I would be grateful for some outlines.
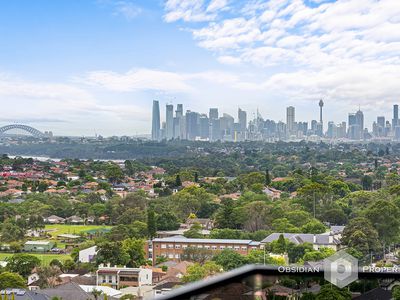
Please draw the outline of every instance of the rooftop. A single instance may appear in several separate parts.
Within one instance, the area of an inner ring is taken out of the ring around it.
[[[253,243],[253,241],[252,240],[248,240],[228,239],[204,239],[190,238],[186,238],[182,236],[173,236],[175,237],[157,238],[153,239],[153,242],[169,242],[196,243],[203,243],[201,244],[208,243],[213,243],[218,244],[222,243],[227,244],[244,244],[248,245]]]

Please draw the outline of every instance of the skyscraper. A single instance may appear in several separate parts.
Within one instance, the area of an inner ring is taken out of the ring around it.
[[[244,111],[239,108],[238,111],[238,122],[240,127],[240,131],[244,133],[246,131],[247,127],[247,115],[246,111]]]
[[[155,100],[153,100],[152,117],[152,140],[154,140],[158,141],[161,139],[160,128],[160,118],[159,101]]]
[[[218,108],[210,108],[209,111],[209,118],[210,120],[214,119],[218,119],[219,117]]]
[[[288,106],[290,107],[287,107],[286,117],[287,123],[286,121],[287,128],[287,132],[288,134],[292,134],[294,133],[295,117],[295,108],[292,106]]]
[[[169,140],[173,139],[174,135],[174,130],[173,111],[173,105],[169,104],[167,104],[166,107],[166,139]]]
[[[184,131],[185,125],[183,113],[183,105],[181,104],[177,104],[177,108],[175,112],[176,113],[176,117],[174,119],[174,138],[177,139],[184,139],[185,137],[185,133],[184,135],[185,129]]]
[[[398,106],[397,104],[393,106],[393,116],[392,125],[393,131],[399,124],[399,119],[398,110]]]
[[[200,117],[199,113],[195,112],[190,112],[192,111],[188,110],[186,112],[186,138],[189,140],[195,140],[199,135],[199,117]]]

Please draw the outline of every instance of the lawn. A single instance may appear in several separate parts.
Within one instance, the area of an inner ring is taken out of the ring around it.
[[[68,259],[71,259],[71,256],[66,254],[44,254],[30,253],[26,253],[37,257],[41,260],[42,264],[42,265],[47,266],[53,259],[57,259],[63,262]],[[7,257],[9,257],[13,255],[13,253],[0,253],[0,261],[4,261]]]
[[[46,225],[45,228],[46,230],[50,230],[49,233],[54,238],[61,234],[73,234],[78,235],[83,232],[85,232],[89,230],[104,229],[110,229],[111,227],[112,226],[92,225],[79,225],[59,224],[56,224],[52,225]]]

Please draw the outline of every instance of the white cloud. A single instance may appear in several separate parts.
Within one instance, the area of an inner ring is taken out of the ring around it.
[[[131,2],[121,1],[119,1],[115,3],[114,14],[116,15],[120,15],[124,16],[127,20],[131,20],[135,18],[142,13],[142,9],[133,3]]]
[[[389,101],[400,96],[397,88],[400,84],[400,6],[398,0],[355,0],[335,1],[313,0],[316,5],[310,6],[303,0],[279,0],[261,1],[246,1],[242,6],[231,9],[229,14],[221,14],[205,23],[192,29],[193,37],[199,46],[212,52],[220,63],[234,65],[252,65],[274,70],[262,85],[262,89],[272,89],[285,97],[308,99],[314,99],[322,94],[331,95],[332,99],[343,101],[362,103]],[[255,83],[238,79],[242,87],[259,88]],[[200,5],[197,10],[198,14],[206,13],[204,6]],[[173,13],[171,6],[166,12]],[[180,13],[185,13],[183,8]]]
[[[84,83],[90,85],[102,87],[110,90],[124,92],[139,90],[160,90],[170,92],[181,92],[190,90],[190,86],[185,82],[185,78],[181,75],[176,73],[164,71],[147,69],[135,69],[122,74],[110,71],[95,71],[87,73],[86,75],[80,78],[75,78],[75,81]]]
[[[165,4],[165,9],[166,13],[164,17],[166,22],[174,22],[180,20],[187,22],[201,22],[214,20],[218,15],[219,11],[227,9],[228,0],[213,0],[209,1],[199,0],[167,0]]]

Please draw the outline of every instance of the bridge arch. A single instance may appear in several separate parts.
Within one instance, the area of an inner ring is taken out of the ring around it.
[[[38,130],[32,127],[27,125],[17,124],[10,124],[12,125],[8,125],[1,127],[0,128],[0,135],[3,134],[8,131],[14,129],[19,129],[29,133],[30,134],[35,137],[41,138],[46,136],[45,135],[45,134]]]

